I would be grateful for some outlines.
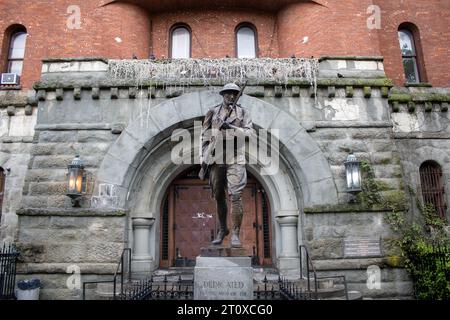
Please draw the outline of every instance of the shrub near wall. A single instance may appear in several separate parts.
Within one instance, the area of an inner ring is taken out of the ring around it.
[[[448,223],[440,217],[432,204],[422,204],[418,199],[414,191],[409,187],[410,195],[416,199],[417,207],[421,214],[420,221],[408,221],[407,216],[409,216],[404,192],[400,190],[394,193],[386,194],[383,190],[383,184],[376,180],[372,167],[367,162],[363,161],[361,167],[365,178],[362,186],[363,192],[358,195],[359,201],[365,206],[378,206],[390,211],[385,217],[385,221],[399,237],[392,240],[391,247],[400,249],[401,261],[413,280],[415,298],[423,300],[450,300],[450,240],[444,228]]]

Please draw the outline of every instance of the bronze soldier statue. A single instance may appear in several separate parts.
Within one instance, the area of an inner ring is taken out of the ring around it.
[[[219,224],[219,229],[216,237],[211,244],[220,245],[229,233],[227,226],[227,189],[232,205],[231,220],[232,218],[231,241],[231,247],[242,247],[239,234],[243,217],[243,209],[242,192],[246,185],[247,179],[245,164],[245,138],[254,134],[253,126],[249,112],[236,103],[244,90],[232,82],[224,86],[220,93],[223,97],[223,102],[208,111],[203,122],[201,137],[201,143],[200,158],[202,166],[198,177],[203,180],[209,175],[209,183],[212,190],[212,194],[215,199]],[[232,143],[233,150],[227,149],[227,143]]]

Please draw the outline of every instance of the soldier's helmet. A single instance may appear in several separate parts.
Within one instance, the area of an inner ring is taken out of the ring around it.
[[[224,86],[219,93],[222,95],[226,92],[233,91],[235,91],[237,93],[241,90],[239,86],[233,83],[229,83],[225,85]]]

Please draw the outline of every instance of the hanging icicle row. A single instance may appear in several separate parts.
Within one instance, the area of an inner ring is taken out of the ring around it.
[[[237,59],[227,58],[225,59],[179,59],[157,60],[111,60],[109,63],[109,70],[110,76],[114,79],[128,81],[133,83],[138,86],[150,81],[164,86],[178,84],[182,87],[186,86],[195,81],[201,80],[205,86],[210,86],[212,80],[221,80],[225,82],[232,82],[236,81],[243,82],[247,79],[252,79],[257,83],[268,81],[286,85],[290,79],[296,79],[308,81],[310,85],[316,87],[316,81],[319,63],[317,59],[292,58],[286,59],[272,59],[268,58],[256,59]]]

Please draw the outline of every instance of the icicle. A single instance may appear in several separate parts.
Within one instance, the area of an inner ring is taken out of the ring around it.
[[[229,82],[238,81],[242,82],[246,79],[253,79],[257,84],[264,81],[273,82],[279,84],[283,84],[287,86],[289,79],[305,80],[316,88],[316,80],[318,68],[318,59],[272,59],[268,58],[254,59],[228,59],[179,59],[157,60],[111,60],[109,72],[112,78],[139,86],[148,81],[160,83],[164,86],[171,85],[178,85],[182,87],[188,86],[190,82],[197,80],[201,80],[205,86],[209,86],[212,80],[216,80],[220,79],[224,82]]]

